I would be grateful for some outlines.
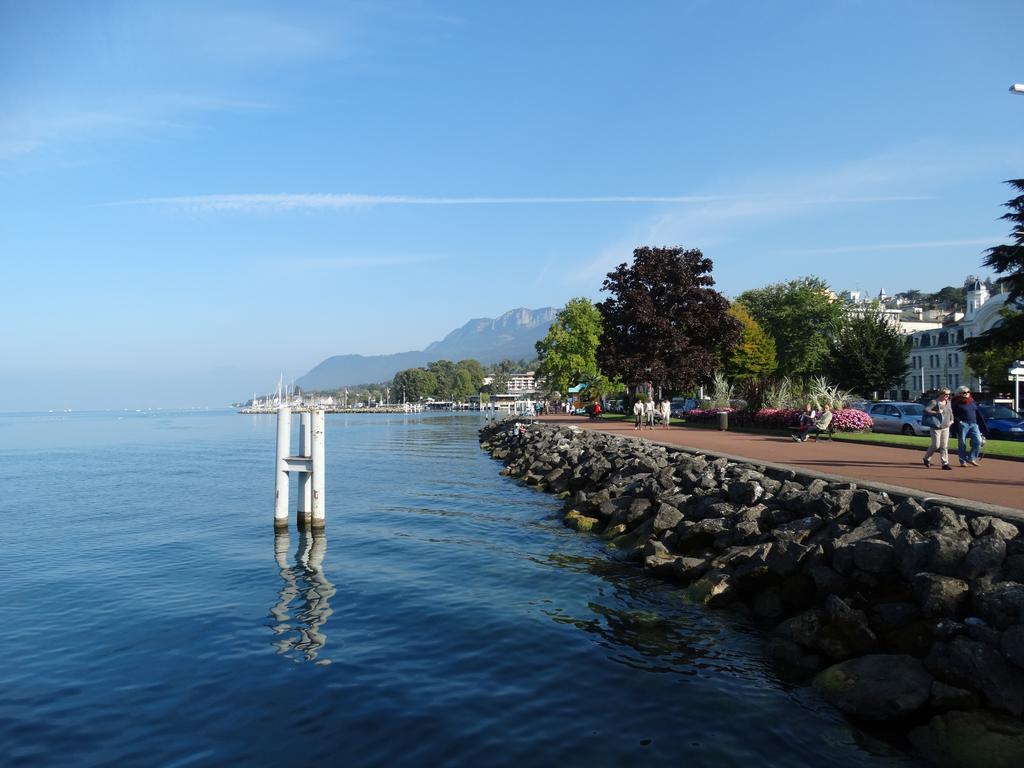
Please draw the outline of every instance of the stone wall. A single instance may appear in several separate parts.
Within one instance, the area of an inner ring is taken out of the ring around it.
[[[800,476],[794,470],[748,464],[639,440],[562,427],[505,422],[481,430],[481,446],[508,466],[501,472],[566,499],[565,524],[606,538],[610,545],[654,574],[682,582],[697,601],[742,611],[769,628],[768,655],[785,673],[811,680],[824,697],[855,719],[905,722],[912,741],[935,760],[949,760],[952,741],[978,759],[994,748],[1002,759],[1024,761],[1024,538],[1014,521],[859,487],[855,483]]]

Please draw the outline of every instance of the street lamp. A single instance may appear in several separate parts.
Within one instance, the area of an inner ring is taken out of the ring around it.
[[[1020,94],[1024,95],[1024,84],[1012,84],[1009,89],[1010,93]]]

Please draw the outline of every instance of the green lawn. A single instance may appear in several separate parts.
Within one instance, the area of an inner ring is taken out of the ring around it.
[[[884,445],[924,451],[930,443],[930,438],[881,433],[844,433],[835,433],[836,440]],[[1024,460],[1024,441],[989,440],[984,447],[983,456],[994,457]],[[730,427],[730,431],[760,434],[788,434],[788,432],[755,427]],[[672,425],[696,429],[717,429],[717,424],[685,424],[681,419],[672,418]],[[632,415],[616,414],[602,414],[601,418],[610,421],[632,420]],[[949,450],[951,454],[956,454],[958,441],[955,437],[949,440]]]

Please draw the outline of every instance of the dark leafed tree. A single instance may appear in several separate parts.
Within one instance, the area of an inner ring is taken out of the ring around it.
[[[667,390],[687,390],[709,380],[721,366],[721,357],[728,354],[740,338],[741,324],[728,313],[729,300],[713,289],[712,262],[696,249],[642,247],[635,250],[632,265],[622,263],[604,279],[602,290],[612,295],[597,305],[603,319],[604,332],[597,350],[597,363],[603,372],[630,384],[648,382]]]
[[[1007,181],[1020,194],[1003,205],[1010,210],[1000,218],[1010,222],[1012,227],[1009,244],[998,245],[988,249],[984,264],[1003,276],[1000,281],[1008,290],[1007,307],[1024,304],[1024,178]],[[1007,348],[1024,341],[1024,312],[1011,308],[1003,317],[1002,322],[979,336],[967,340],[963,348],[969,353],[980,353],[1001,348]]]
[[[868,310],[862,314],[847,317],[829,344],[828,376],[842,388],[851,390],[865,396],[873,396],[901,383],[908,369],[907,356],[911,346],[911,337],[901,335],[896,325],[878,310]]]

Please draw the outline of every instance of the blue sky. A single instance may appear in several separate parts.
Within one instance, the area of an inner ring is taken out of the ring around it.
[[[813,273],[840,290],[934,290],[979,273],[984,248],[1007,240],[1008,227],[997,219],[1011,191],[1002,181],[1024,175],[1024,98],[1007,93],[1011,83],[1024,81],[1024,2],[535,2],[61,2],[0,0],[0,319],[5,334],[0,366],[1,409],[215,406],[270,388],[280,371],[295,379],[332,353],[379,354],[423,348],[473,317],[492,317],[514,307],[560,306],[575,295],[599,299],[602,277],[640,245],[696,246],[714,261],[717,287],[727,295]]]

